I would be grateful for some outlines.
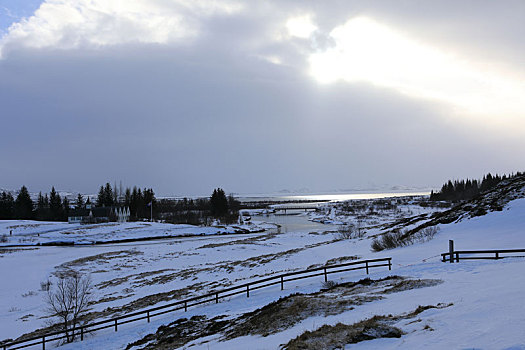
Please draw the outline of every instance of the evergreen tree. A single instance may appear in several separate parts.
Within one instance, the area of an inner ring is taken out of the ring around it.
[[[14,217],[14,199],[13,197],[10,193],[4,192],[0,195],[0,219],[13,219]]]
[[[53,220],[62,220],[63,216],[63,213],[62,200],[60,196],[56,191],[54,187],[52,187],[50,194],[49,201],[50,219]]]
[[[82,194],[79,193],[77,196],[77,198],[75,206],[77,209],[81,209],[84,208],[84,200]]]
[[[114,205],[114,197],[112,188],[109,182],[105,184],[104,191],[104,206],[106,206],[110,207]]]
[[[126,188],[125,192],[124,201],[124,206],[129,207],[130,207],[131,203],[131,192],[130,188]]]
[[[105,206],[105,199],[104,192],[104,188],[105,187],[101,186],[100,187],[97,199],[97,206],[100,207]]]
[[[228,212],[228,200],[223,189],[218,188],[214,190],[210,199],[210,207],[211,213],[215,218],[224,217]]]
[[[44,197],[40,191],[38,196],[36,212],[35,216],[37,220],[48,220],[49,218],[49,213],[48,202],[47,197]]]
[[[22,186],[18,195],[14,203],[14,217],[18,219],[33,219],[33,203],[31,199],[28,191],[26,187]]]
[[[69,200],[65,197],[63,198],[62,207],[63,207],[62,218],[63,221],[67,221],[69,216],[70,206]]]

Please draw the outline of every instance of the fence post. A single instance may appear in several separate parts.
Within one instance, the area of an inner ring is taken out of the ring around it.
[[[388,259],[388,265],[390,271],[391,269],[391,258]]]
[[[366,274],[369,274],[369,270],[368,261],[365,262],[366,270]]]
[[[327,281],[327,271],[325,267],[324,269],[324,279],[326,283]]]
[[[184,309],[186,313],[187,310],[187,301],[185,301],[184,304]]]
[[[284,288],[284,280],[282,275],[281,277],[281,290],[285,289]]]
[[[82,327],[80,328],[81,332],[81,341],[83,341],[84,335],[84,333],[83,328],[85,327]]]
[[[495,254],[495,258],[498,259],[499,259],[499,252],[496,252]]]
[[[45,350],[45,336],[43,336],[42,339],[42,349]]]
[[[449,249],[450,263],[453,263],[454,261],[454,242],[453,240],[449,240]]]
[[[247,285],[247,296],[249,299],[249,285]]]
[[[459,252],[454,253],[456,254],[456,262],[459,262]]]
[[[116,333],[118,329],[117,326],[117,319],[115,319],[114,322],[115,331]]]
[[[147,322],[150,323],[150,313],[151,312],[147,311]]]
[[[216,298],[216,303],[218,303],[219,302],[218,293],[216,293],[216,297],[215,300]]]

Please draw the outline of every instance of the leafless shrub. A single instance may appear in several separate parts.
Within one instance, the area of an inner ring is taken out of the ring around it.
[[[337,239],[343,239],[341,240],[360,238],[364,237],[364,236],[366,232],[363,228],[362,222],[358,220],[356,224],[354,224],[340,225],[335,235]]]
[[[47,306],[46,312],[50,316],[58,318],[62,324],[67,343],[74,341],[75,337],[75,330],[80,323],[82,315],[87,311],[89,303],[92,299],[91,293],[93,288],[91,280],[89,276],[83,276],[79,273],[75,272],[67,275],[60,276],[53,289],[48,290],[46,302]]]
[[[23,297],[33,296],[36,295],[36,292],[32,291],[28,291],[27,293],[22,294],[22,298]]]
[[[354,225],[350,224],[346,225],[341,225],[338,227],[338,231],[336,232],[335,237],[338,239],[344,239],[342,240],[350,239],[354,238],[355,229]]]
[[[387,249],[392,249],[401,246],[405,245],[405,241],[403,239],[404,232],[400,231],[395,231],[391,232],[387,232],[380,237],[373,240],[371,246],[374,251],[381,251]]]
[[[439,232],[440,228],[437,226],[431,226],[422,229],[411,236],[413,243],[418,242],[425,242],[430,240],[434,238],[435,235]]]
[[[16,312],[21,311],[21,309],[17,307],[10,307],[8,310],[8,312]]]
[[[388,232],[384,234],[380,237],[374,239],[371,245],[372,250],[377,251],[381,251],[387,249],[392,249],[397,247],[411,245],[418,242],[425,242],[431,240],[439,231],[439,227],[435,226],[431,226],[422,229],[416,232],[411,234],[406,230],[402,231],[398,231]]]
[[[5,234],[1,235],[0,236],[0,241],[1,243],[5,243],[8,242],[8,236]]]

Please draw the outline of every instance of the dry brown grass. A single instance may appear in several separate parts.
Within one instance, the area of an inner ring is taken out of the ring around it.
[[[333,326],[329,325],[325,325],[314,331],[307,331],[296,338],[288,342],[283,348],[289,350],[308,350],[306,349],[318,350],[343,348],[347,344],[357,343],[362,341],[380,338],[400,338],[403,333],[399,328],[390,325],[386,322],[388,318],[384,316],[374,316],[374,317],[349,325],[339,323]]]
[[[424,311],[430,309],[441,309],[451,306],[452,304],[440,304],[435,305],[418,306],[414,311],[396,316],[377,316],[349,325],[339,323],[335,325],[325,325],[313,331],[307,331],[282,346],[282,349],[291,350],[323,350],[343,348],[348,344],[353,344],[363,341],[381,338],[399,338],[405,333],[400,329],[392,325],[398,321],[415,317]],[[434,331],[429,325],[424,325],[423,330]],[[415,321],[421,321],[420,319]]]
[[[226,338],[229,339],[241,336],[258,334],[264,336],[278,332],[291,327],[297,323],[307,318],[320,315],[323,316],[335,315],[352,309],[356,306],[383,298],[379,296],[355,296],[352,298],[341,298],[318,294],[302,295],[304,294],[294,294],[280,299],[252,312],[246,314],[237,319],[234,326],[227,331]]]

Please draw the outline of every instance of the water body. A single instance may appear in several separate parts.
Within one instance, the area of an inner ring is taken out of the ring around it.
[[[348,193],[326,194],[299,195],[248,197],[238,197],[242,202],[258,201],[298,201],[311,200],[331,202],[335,202],[348,200],[371,199],[429,195],[429,192],[391,192],[387,193]],[[280,233],[297,232],[315,232],[336,231],[339,225],[326,224],[310,221],[303,210],[287,210],[286,214],[282,213],[277,214],[259,215],[252,215],[252,220],[274,223],[281,226]]]
[[[304,210],[289,210],[286,215],[282,214],[254,215],[251,216],[254,221],[260,221],[274,223],[280,225],[280,233],[299,232],[316,232],[321,233],[325,231],[333,231],[337,230],[338,226],[329,224],[323,224],[316,222],[309,221],[307,216],[305,214]]]
[[[425,192],[392,192],[348,193],[311,194],[291,195],[255,195],[239,196],[238,199],[242,202],[273,201],[324,201],[333,202],[349,200],[368,199],[390,198],[395,197],[428,195],[431,193],[427,191]]]

